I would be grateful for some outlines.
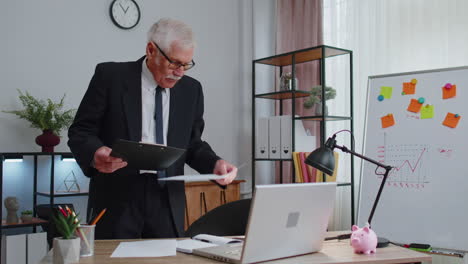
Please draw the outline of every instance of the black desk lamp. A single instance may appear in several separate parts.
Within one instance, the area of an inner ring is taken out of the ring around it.
[[[370,162],[376,165],[385,169],[385,173],[383,175],[383,179],[379,189],[370,214],[368,221],[370,226],[377,205],[381,194],[389,173],[393,167],[388,166],[350,150],[344,146],[340,146],[336,144],[336,132],[332,137],[327,140],[324,146],[319,148],[314,151],[306,158],[305,163],[325,173],[325,174],[332,175],[335,167],[335,161],[333,153],[333,149],[337,148],[346,153],[353,155]],[[378,237],[378,248],[385,247],[390,243],[387,239]]]

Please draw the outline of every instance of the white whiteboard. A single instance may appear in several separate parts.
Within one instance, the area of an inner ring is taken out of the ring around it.
[[[468,87],[468,67],[444,69],[369,77],[368,86],[367,111],[363,154],[394,168],[388,178],[372,221],[372,226],[378,235],[398,243],[422,243],[429,244],[433,247],[468,251],[468,93],[465,92]],[[362,165],[361,184],[358,214],[358,223],[361,227],[367,220],[381,182],[382,177],[375,174],[376,165],[364,161]],[[406,111],[411,99],[419,99],[421,96],[426,100],[422,107],[427,104],[434,105],[434,117],[429,119],[421,119],[420,114]],[[442,125],[448,111],[461,116],[456,129]],[[456,84],[456,97],[442,100],[442,89],[446,83]],[[417,80],[416,93],[411,95],[402,95],[403,82],[411,82],[412,78]],[[381,101],[377,99],[381,91],[381,87],[392,87],[392,98]],[[381,117],[393,113],[395,123],[392,127],[382,128]]]

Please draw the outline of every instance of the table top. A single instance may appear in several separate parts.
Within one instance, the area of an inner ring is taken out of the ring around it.
[[[385,248],[379,248],[375,254],[365,255],[355,254],[348,240],[330,240],[324,242],[323,249],[316,253],[266,262],[267,263],[279,263],[283,264],[296,263],[389,263],[402,263],[427,262],[431,262],[432,259],[430,255],[400,247],[392,245]],[[110,258],[110,256],[119,243],[125,241],[136,241],[134,240],[97,240],[95,243],[95,255],[90,257],[85,257],[81,258],[79,263],[98,264],[130,263],[135,264],[153,264],[157,258],[157,263],[185,263],[189,264],[194,263],[220,263],[220,262],[206,258],[178,252],[176,256],[152,258]]]

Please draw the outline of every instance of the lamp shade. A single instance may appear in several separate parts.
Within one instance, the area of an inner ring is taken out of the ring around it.
[[[305,163],[329,175],[332,175],[335,167],[335,161],[334,157],[333,150],[326,146],[319,148],[315,150],[306,158]]]

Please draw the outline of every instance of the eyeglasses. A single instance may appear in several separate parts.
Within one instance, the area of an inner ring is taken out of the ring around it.
[[[183,64],[182,63],[171,60],[162,50],[155,42],[153,42],[158,49],[161,53],[169,62],[169,68],[174,70],[176,69],[180,69],[178,68],[183,67],[183,70],[186,71],[194,67],[195,66],[195,62],[192,60],[191,62]]]

